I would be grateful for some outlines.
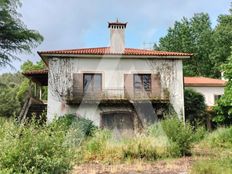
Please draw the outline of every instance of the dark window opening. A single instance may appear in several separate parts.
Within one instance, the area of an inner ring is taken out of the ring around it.
[[[83,79],[83,83],[84,93],[92,93],[97,91],[101,91],[102,89],[102,75],[100,74],[84,74]]]
[[[135,91],[143,91],[147,92],[151,91],[151,74],[135,74],[134,77],[134,87]]]
[[[220,99],[222,95],[214,95],[214,104],[216,104],[219,99]]]

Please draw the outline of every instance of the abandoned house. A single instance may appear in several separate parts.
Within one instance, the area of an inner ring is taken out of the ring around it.
[[[104,47],[77,49],[48,51],[42,51],[38,53],[47,66],[47,70],[37,70],[23,73],[39,86],[44,86],[48,85],[47,116],[48,121],[68,113],[74,114],[91,120],[98,126],[111,129],[128,130],[134,130],[145,126],[155,121],[162,116],[167,105],[171,105],[177,114],[179,118],[184,120],[183,70],[182,65],[182,61],[191,57],[191,54],[187,53],[170,52],[128,48],[125,47],[125,30],[128,24],[116,21],[108,23],[110,35],[110,47]]]

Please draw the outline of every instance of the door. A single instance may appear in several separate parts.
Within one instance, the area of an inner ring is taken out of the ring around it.
[[[102,127],[105,128],[116,131],[123,132],[133,132],[134,130],[134,119],[133,115],[129,112],[117,112],[113,113],[103,113],[102,116]]]

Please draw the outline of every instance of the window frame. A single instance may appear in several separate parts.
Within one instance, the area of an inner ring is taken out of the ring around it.
[[[136,73],[138,74],[133,74],[133,84],[134,92],[148,92],[146,93],[152,92],[152,79],[151,74],[147,73]],[[144,87],[144,76],[146,76],[147,74],[150,78],[149,85],[150,86],[149,90],[146,90]],[[138,90],[137,88],[136,90],[135,84],[135,80],[136,76],[139,76],[141,81],[142,87],[142,89]]]
[[[99,75],[100,77],[100,90],[98,91],[102,91],[102,73],[83,73],[83,92],[84,94],[88,93],[86,94],[91,93],[93,93],[98,90],[94,90],[94,86],[92,84],[92,88],[90,91],[88,86],[86,91],[85,89],[85,76],[88,75],[92,76],[91,79],[91,83],[95,84],[94,83],[94,79],[93,81],[95,75]]]

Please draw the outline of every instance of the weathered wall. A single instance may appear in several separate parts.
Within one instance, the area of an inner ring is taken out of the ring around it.
[[[122,58],[123,59],[115,58],[109,58],[103,57],[102,59],[96,58],[55,58],[49,59],[49,63],[48,102],[48,120],[52,120],[55,115],[62,115],[65,113],[75,113],[79,115],[82,115],[94,121],[99,126],[99,114],[100,112],[97,105],[91,107],[85,104],[81,104],[80,106],[71,105],[73,106],[68,106],[62,101],[66,95],[72,92],[72,73],[102,73],[102,89],[124,89],[124,74],[137,73],[151,73],[160,74],[161,84],[161,95],[165,95],[165,93],[169,93],[170,97],[170,101],[180,118],[183,119],[184,110],[183,87],[182,60],[174,60],[154,59]]]
[[[217,95],[223,95],[224,93],[224,87],[187,87],[185,88],[190,88],[202,94],[203,94],[204,98],[205,98],[205,102],[207,106],[213,106],[215,105],[214,96]]]

